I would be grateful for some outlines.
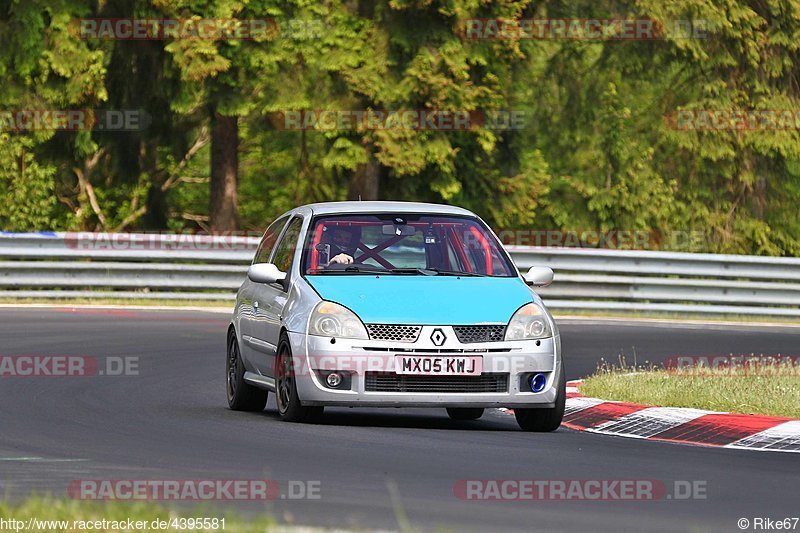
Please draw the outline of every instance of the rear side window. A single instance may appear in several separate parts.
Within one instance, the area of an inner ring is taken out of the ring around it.
[[[272,262],[283,272],[289,272],[295,255],[302,226],[302,218],[294,218],[289,224],[276,249],[274,257]]]
[[[279,236],[289,217],[288,216],[284,216],[273,222],[266,231],[256,252],[254,259],[253,264],[268,263],[270,256]]]

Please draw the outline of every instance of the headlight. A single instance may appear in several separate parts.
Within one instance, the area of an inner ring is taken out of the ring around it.
[[[334,337],[360,339],[367,339],[369,338],[365,327],[359,318],[350,310],[338,304],[327,301],[323,301],[316,306],[311,316],[309,327],[309,334],[328,337]]]
[[[506,331],[505,341],[520,340],[541,339],[551,337],[552,333],[550,326],[544,311],[540,306],[534,303],[530,303],[519,309],[514,315],[510,321]]]

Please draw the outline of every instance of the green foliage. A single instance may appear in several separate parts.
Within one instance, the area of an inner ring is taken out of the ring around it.
[[[0,196],[3,200],[0,204],[0,219],[3,223],[4,229],[12,231],[28,231],[51,227],[53,223],[51,216],[55,203],[53,178],[55,171],[52,166],[39,164],[30,148],[36,144],[31,138],[23,136],[13,136],[6,133],[0,133]]]
[[[147,110],[153,121],[146,130],[133,132],[2,132],[0,150],[0,229],[179,230],[205,229],[208,220],[210,159],[207,131],[214,112],[239,118],[239,207],[242,229],[259,230],[282,211],[305,202],[345,199],[365,169],[376,167],[379,198],[453,203],[473,209],[499,230],[646,231],[662,236],[661,247],[674,247],[669,232],[703,232],[707,237],[694,251],[800,256],[800,129],[678,129],[670,118],[679,112],[778,110],[799,111],[800,8],[791,2],[740,0],[665,2],[661,0],[507,2],[386,0],[320,3],[309,0],[131,0],[121,3],[29,0],[10,2],[0,17],[1,110],[94,108]],[[79,39],[73,22],[80,17],[110,17],[275,19],[281,29],[250,40],[173,39],[135,42]],[[472,40],[463,32],[466,19],[582,18],[659,19],[669,29],[661,39],[644,41],[519,40]],[[459,131],[360,128],[287,131],[281,123],[281,112],[318,110],[459,111],[480,115],[514,110],[524,117],[522,128],[476,127]],[[692,20],[699,31],[692,36],[675,32],[674,21]]]

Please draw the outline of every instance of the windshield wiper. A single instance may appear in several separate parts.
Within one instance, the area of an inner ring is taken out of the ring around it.
[[[437,268],[431,268],[427,269],[434,272],[439,275],[448,276],[478,277],[490,277],[486,274],[471,272],[465,272],[445,270],[441,270]]]
[[[390,272],[401,274],[420,274],[428,276],[441,275],[445,276],[484,277],[489,277],[485,274],[445,270],[434,268],[393,268]]]
[[[318,269],[312,273],[315,274],[348,274],[353,273],[376,274],[387,274],[391,272],[386,270],[381,270],[353,265],[349,265],[344,268],[340,268],[332,269],[328,268],[324,269]]]
[[[420,274],[428,276],[432,276],[437,275],[436,269],[414,268],[392,268],[391,272],[399,274]]]

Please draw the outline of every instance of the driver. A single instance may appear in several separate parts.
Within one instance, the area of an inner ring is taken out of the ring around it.
[[[352,264],[361,236],[360,228],[356,227],[352,227],[334,226],[329,233],[326,231],[326,244],[329,244],[331,250],[330,255],[332,256],[328,264]]]

